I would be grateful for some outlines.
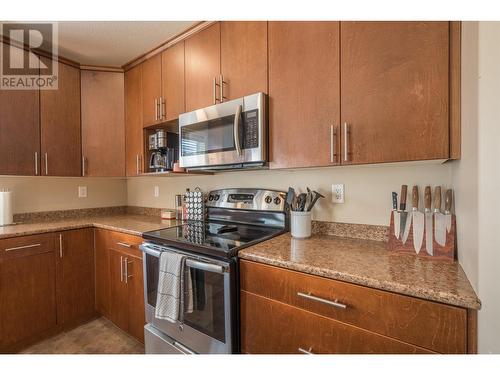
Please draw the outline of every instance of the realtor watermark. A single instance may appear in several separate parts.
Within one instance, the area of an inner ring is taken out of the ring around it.
[[[54,90],[58,88],[58,54],[57,23],[44,22],[37,23],[1,22],[1,33],[3,37],[0,54],[0,90]]]

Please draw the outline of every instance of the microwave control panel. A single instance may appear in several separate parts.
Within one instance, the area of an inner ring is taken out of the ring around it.
[[[259,140],[258,113],[258,109],[247,111],[242,114],[243,118],[243,122],[244,126],[243,127],[244,131],[243,138],[243,148],[248,149],[255,148],[259,146]]]

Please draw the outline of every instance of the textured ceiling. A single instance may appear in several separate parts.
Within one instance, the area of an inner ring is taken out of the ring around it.
[[[58,22],[58,46],[60,55],[85,65],[121,66],[131,60],[152,49],[173,36],[185,30],[197,22],[191,21],[137,22],[133,21],[115,22],[95,22]]]

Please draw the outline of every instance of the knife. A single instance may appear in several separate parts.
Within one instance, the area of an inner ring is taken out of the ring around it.
[[[418,211],[419,195],[418,190],[418,186],[413,186],[412,193],[412,219],[411,219],[413,227],[413,240],[414,248],[417,254],[420,252],[422,245],[423,241],[424,223],[424,214]]]
[[[400,200],[400,219],[399,238],[403,236],[405,231],[408,213],[408,212],[404,211],[406,210],[407,189],[407,185],[402,185],[401,189]]]
[[[392,202],[394,226],[394,233],[395,237],[399,239],[400,225],[400,214],[397,209],[397,196],[398,196],[396,192],[392,192]]]
[[[444,246],[446,242],[446,232],[445,234],[446,228],[445,218],[441,211],[441,186],[436,186],[434,194],[434,234],[436,242],[440,245]]]
[[[433,233],[432,229],[433,221],[433,215],[431,211],[431,187],[426,185],[425,190],[424,196],[425,218],[425,222],[426,244],[426,250],[429,255],[433,256]]]
[[[452,190],[448,189],[445,194],[445,211],[446,227],[447,233],[449,233],[451,229],[452,217],[451,211],[452,203]]]

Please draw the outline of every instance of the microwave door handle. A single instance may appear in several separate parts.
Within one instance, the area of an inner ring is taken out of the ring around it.
[[[186,266],[197,269],[209,272],[211,272],[219,274],[223,274],[226,272],[226,268],[224,266],[213,264],[198,261],[191,259],[186,259]]]
[[[242,105],[238,105],[236,109],[236,111],[234,121],[234,140],[238,156],[242,156],[242,151],[240,142],[239,133],[239,126],[242,109]]]

